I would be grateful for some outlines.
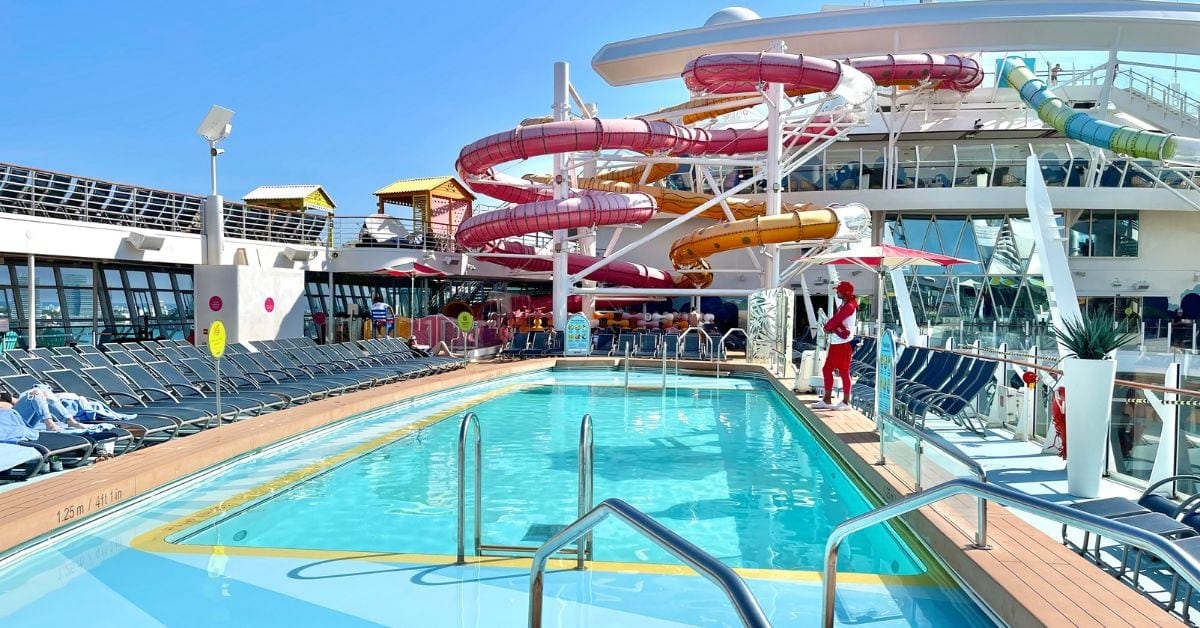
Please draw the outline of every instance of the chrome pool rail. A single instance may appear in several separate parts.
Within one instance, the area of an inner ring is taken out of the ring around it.
[[[547,540],[533,556],[530,573],[529,628],[540,628],[542,624],[542,611],[545,570],[549,558],[565,546],[586,535],[595,527],[610,516],[615,516],[692,568],[719,587],[732,603],[744,626],[755,628],[768,628],[770,624],[748,585],[732,569],[651,517],[620,499],[612,498],[603,501],[580,518]]]
[[[889,424],[908,434],[916,440],[915,490],[921,491],[921,462],[923,451],[923,443],[928,442],[964,466],[983,483],[987,482],[986,472],[979,463],[965,454],[960,449],[937,434],[925,431],[898,419],[887,413],[880,413],[881,424]],[[987,549],[987,536],[988,532],[987,517],[987,500],[981,495],[978,499],[977,529],[974,545],[975,549]],[[887,461],[884,452],[886,434],[885,430],[880,430],[880,448],[878,464],[885,465]]]
[[[464,564],[466,555],[466,480],[467,442],[472,433],[476,464],[474,476],[476,489],[473,502],[474,534],[474,556],[482,556],[486,552],[498,552],[502,555],[513,554],[531,554],[537,550],[537,546],[483,544],[482,534],[482,497],[483,493],[482,476],[482,434],[477,415],[472,411],[464,415],[460,425],[457,448],[458,455],[457,468],[457,529],[456,564]],[[584,414],[580,427],[578,458],[579,471],[578,516],[582,517],[591,509],[593,500],[594,466],[592,420],[590,414]],[[576,556],[578,569],[585,569],[584,561],[591,559],[593,554],[592,535],[587,533],[574,551],[567,549],[561,551]]]
[[[592,420],[590,414],[584,414],[581,422],[578,449],[578,517],[582,518],[592,507],[594,479],[594,453]],[[580,537],[576,551],[577,569],[582,570],[586,569],[585,560],[593,560],[593,536],[590,531]]]
[[[624,386],[628,391],[629,385],[630,362],[631,346],[626,344],[624,358]]]
[[[720,367],[722,355],[727,359],[725,351],[726,341],[734,332],[740,332],[749,344],[749,337],[747,332],[743,329],[739,327],[734,327],[726,331],[719,339],[717,347],[717,351],[719,355],[714,357],[716,365],[716,376],[720,378]]]
[[[834,624],[834,599],[836,586],[838,550],[841,543],[850,534],[953,496],[965,494],[987,499],[1000,505],[1025,511],[1061,524],[1067,524],[1141,550],[1159,558],[1194,588],[1200,588],[1200,559],[1183,552],[1171,541],[1115,520],[1105,519],[1027,494],[1004,486],[963,478],[947,482],[842,522],[832,532],[826,544],[823,580],[822,609],[822,627],[831,628]]]
[[[479,555],[481,550],[482,480],[482,437],[477,415],[473,412],[468,412],[461,420],[457,449],[458,456],[457,467],[458,472],[457,537],[456,565],[465,563],[466,491],[466,446],[469,430],[473,429],[474,440],[475,472],[474,519],[474,534],[475,556]]]

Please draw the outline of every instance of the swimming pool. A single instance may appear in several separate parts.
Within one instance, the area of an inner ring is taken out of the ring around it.
[[[108,548],[97,568],[78,567],[67,589],[87,581],[130,600],[115,564],[138,564],[139,574],[182,565],[205,586],[197,600],[229,602],[230,591],[256,579],[235,572],[285,574],[284,582],[257,585],[268,607],[285,606],[298,583],[311,590],[302,607],[330,597],[335,583],[308,577],[349,559],[390,565],[380,573],[403,572],[397,565],[439,565],[453,560],[457,500],[456,439],[461,414],[476,411],[483,436],[483,534],[486,544],[535,545],[575,518],[579,421],[585,412],[592,415],[595,445],[595,500],[620,496],[743,573],[779,625],[816,616],[819,570],[825,538],[836,523],[871,508],[869,500],[766,383],[746,379],[675,377],[664,391],[657,375],[635,375],[628,390],[617,373],[545,371],[465,388],[427,400],[369,413],[309,439],[240,462],[160,503],[145,506],[0,570],[0,585],[34,595],[35,603],[16,607],[0,601],[0,618],[17,621],[60,595],[28,583],[48,567]],[[597,625],[628,625],[629,620],[594,613],[637,613],[646,626],[649,619],[723,625],[731,618],[701,578],[674,576],[673,559],[621,524],[610,521],[595,530],[596,568],[585,573],[553,574],[551,582],[578,581],[552,593],[559,604],[585,606]],[[841,619],[847,623],[987,625],[989,619],[918,551],[914,551],[891,529],[880,526],[853,536],[842,552]],[[438,567],[439,587],[471,586],[516,599],[523,595],[525,571],[509,562],[492,566]],[[392,587],[352,604],[338,597],[339,616],[322,623],[340,624],[347,618],[381,621],[370,613],[403,588]],[[255,609],[227,608],[230,623],[254,622]],[[453,623],[431,609],[426,625],[462,625],[461,612]],[[376,571],[354,569],[337,584]],[[523,598],[510,613],[516,625],[523,611]],[[418,590],[432,586],[425,577],[412,585]],[[668,608],[653,600],[664,595],[672,601]]]

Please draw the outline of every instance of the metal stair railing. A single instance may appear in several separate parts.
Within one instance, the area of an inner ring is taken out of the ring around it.
[[[533,556],[530,575],[529,628],[540,628],[542,624],[542,612],[545,571],[549,558],[565,546],[590,534],[592,529],[611,516],[617,517],[712,582],[723,591],[734,607],[744,626],[755,628],[768,628],[770,624],[754,595],[744,581],[731,568],[669,529],[659,522],[620,499],[611,498],[602,502],[544,543]]]
[[[852,533],[957,495],[971,495],[1000,505],[1025,511],[1061,524],[1067,524],[1141,550],[1159,558],[1192,587],[1200,590],[1200,560],[1184,552],[1174,543],[1164,538],[1120,522],[1095,516],[1006,487],[963,478],[950,481],[842,522],[832,532],[826,544],[823,583],[822,608],[822,626],[830,628],[834,625],[834,600],[836,587],[838,550],[842,541]]]
[[[473,445],[476,463],[474,477],[475,482],[474,509],[474,556],[482,556],[487,551],[507,554],[536,552],[540,548],[531,546],[484,544],[482,540],[482,436],[477,415],[469,411],[461,420],[458,440],[457,489],[458,496],[456,564],[464,564],[466,555],[466,456],[468,439],[473,435]],[[581,420],[578,450],[579,479],[578,490],[578,516],[582,517],[592,508],[594,479],[594,446],[591,414],[585,414]],[[578,569],[584,569],[584,561],[593,558],[592,534],[582,535],[575,550],[561,550],[575,556]]]

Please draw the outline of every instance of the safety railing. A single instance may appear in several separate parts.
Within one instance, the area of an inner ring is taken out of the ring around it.
[[[474,435],[473,442],[475,464],[474,527],[474,555],[481,555],[482,529],[482,435],[477,416],[474,412],[469,412],[463,418],[460,425],[458,441],[458,475],[457,542],[456,563],[462,565],[465,561],[466,491],[466,462],[467,441],[470,432]]]
[[[587,535],[598,525],[610,516],[618,518],[681,561],[694,569],[722,590],[737,612],[743,625],[752,628],[767,628],[770,624],[750,588],[732,569],[652,518],[622,500],[612,498],[605,500],[545,542],[533,556],[530,574],[529,628],[541,628],[545,571],[549,558],[569,544]]]
[[[457,491],[458,495],[456,564],[464,564],[466,555],[466,468],[468,439],[472,437],[476,465],[474,477],[476,489],[473,502],[474,532],[474,556],[482,556],[486,551],[507,554],[533,553],[539,550],[535,546],[484,544],[482,537],[482,465],[482,434],[476,414],[470,411],[461,420],[458,440]],[[591,414],[585,414],[581,420],[578,448],[579,481],[578,486],[578,516],[582,517],[592,508],[594,479],[594,446]],[[588,534],[582,538],[574,551],[562,550],[576,557],[578,569],[584,569],[584,560],[591,560],[593,555],[592,536]]]
[[[7,164],[0,164],[0,212],[143,229],[161,230],[189,234],[201,234],[205,197],[117,183]],[[294,211],[227,202],[224,206],[224,235],[233,238],[294,244],[322,245],[326,243],[330,216],[324,211]]]
[[[625,348],[623,364],[624,376],[624,386],[627,390],[629,388],[630,370],[630,360],[632,347],[627,344]]]
[[[716,348],[718,355],[714,360],[716,364],[716,376],[720,378],[720,367],[722,360],[727,359],[726,352],[726,342],[731,335],[735,332],[741,333],[748,346],[749,342],[749,337],[746,331],[741,328],[735,327],[726,331],[720,338]]]
[[[913,470],[915,490],[922,490],[921,473],[924,443],[931,444],[943,453],[968,469],[981,482],[987,483],[986,473],[980,464],[965,454],[957,447],[945,440],[939,435],[919,429],[886,413],[878,413],[881,421],[880,438],[880,448],[878,465],[887,465],[886,449],[888,432],[884,425],[903,432],[915,440],[914,451],[916,458]],[[977,528],[974,548],[986,550],[988,533],[986,499],[979,497],[977,508]]]
[[[950,481],[842,522],[832,531],[825,548],[822,607],[822,626],[831,628],[834,624],[838,550],[842,541],[852,533],[892,519],[928,505],[959,495],[971,495],[1003,506],[1028,512],[1060,524],[1066,524],[1143,551],[1159,558],[1193,588],[1200,588],[1200,560],[1184,552],[1172,541],[1120,522],[1095,516],[1006,487],[963,478]]]

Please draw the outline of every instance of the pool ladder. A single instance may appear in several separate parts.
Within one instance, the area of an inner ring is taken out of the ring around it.
[[[533,555],[539,550],[539,546],[482,544],[482,437],[477,415],[470,411],[461,420],[458,441],[458,478],[457,543],[456,564],[464,564],[466,557],[466,480],[467,444],[469,438],[473,445],[475,463],[473,512],[474,528],[474,556],[483,556],[487,551],[500,555],[523,554]],[[582,518],[592,509],[594,476],[592,420],[590,414],[585,414],[581,420],[578,449],[578,517]],[[577,539],[576,548],[563,548],[558,551],[576,557],[576,569],[584,569],[585,560],[593,560],[593,534],[589,531]]]

